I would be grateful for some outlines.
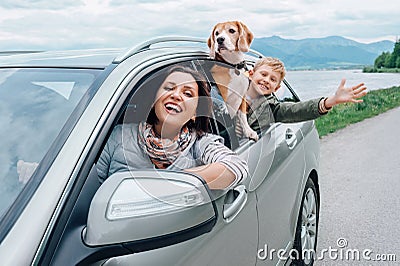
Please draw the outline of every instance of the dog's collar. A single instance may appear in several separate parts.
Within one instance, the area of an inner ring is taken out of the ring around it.
[[[249,69],[247,67],[246,61],[244,60],[236,64],[233,64],[226,61],[225,60],[221,55],[217,53],[215,56],[215,60],[223,62],[231,66],[235,69],[235,72],[238,76],[240,73],[239,69],[245,69],[247,72]]]
[[[240,69],[243,69],[247,71],[250,70],[247,67],[247,65],[245,61],[243,61],[237,64],[232,64],[233,67],[234,65],[235,73],[236,75],[240,75]]]
[[[237,64],[233,65],[236,69],[240,69],[245,68],[243,69],[248,70],[247,65],[245,61],[243,61]]]

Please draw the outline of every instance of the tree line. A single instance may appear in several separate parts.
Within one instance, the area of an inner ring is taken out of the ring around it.
[[[393,52],[384,52],[375,59],[374,63],[374,67],[364,67],[363,71],[366,72],[399,72],[400,66],[400,40],[397,40],[394,45],[394,47]],[[386,71],[379,71],[381,70],[388,70]]]

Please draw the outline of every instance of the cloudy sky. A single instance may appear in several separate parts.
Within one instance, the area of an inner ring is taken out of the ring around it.
[[[120,47],[130,47],[151,37],[170,35],[187,35],[207,38],[213,25],[218,22],[229,20],[239,20],[247,24],[256,37],[268,37],[274,35],[294,39],[324,37],[332,35],[338,35],[366,43],[382,40],[394,41],[400,34],[400,6],[397,0],[374,1],[356,0],[241,0],[206,0],[200,1],[188,0],[30,0],[0,0],[0,50],[36,50]]]

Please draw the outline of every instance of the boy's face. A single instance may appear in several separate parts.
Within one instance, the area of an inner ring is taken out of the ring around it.
[[[265,95],[270,94],[280,88],[280,73],[277,72],[267,65],[261,65],[256,71],[250,70],[249,73],[249,77],[252,82],[250,84],[249,90],[259,95]]]

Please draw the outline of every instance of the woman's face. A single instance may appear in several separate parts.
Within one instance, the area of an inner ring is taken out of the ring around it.
[[[198,103],[198,86],[195,80],[191,74],[180,72],[173,72],[164,81],[157,92],[156,97],[156,101],[154,105],[156,115],[158,119],[157,128],[163,130],[167,125],[169,130],[180,130],[184,124],[185,124],[196,115],[196,111]],[[160,130],[157,130],[159,134],[161,134]]]

